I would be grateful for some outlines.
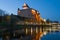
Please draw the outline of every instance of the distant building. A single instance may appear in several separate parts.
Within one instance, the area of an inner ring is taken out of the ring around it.
[[[36,10],[32,8],[30,8],[25,2],[23,6],[22,5],[22,9],[21,11],[18,7],[18,15],[23,17],[30,18],[32,20],[34,21],[32,22],[45,22],[45,20],[44,19],[40,17],[40,13]]]

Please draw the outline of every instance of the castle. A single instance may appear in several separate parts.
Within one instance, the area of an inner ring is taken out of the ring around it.
[[[43,18],[41,18],[40,13],[37,10],[34,9],[29,7],[26,3],[24,3],[21,10],[18,8],[18,15],[22,17],[30,18],[30,20],[32,20],[32,22],[42,23],[42,22],[45,22],[45,20]],[[30,22],[31,22],[31,21]]]

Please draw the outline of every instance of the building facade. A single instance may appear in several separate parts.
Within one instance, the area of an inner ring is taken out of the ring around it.
[[[32,22],[30,21],[39,23],[42,22],[40,23],[45,22],[43,18],[40,17],[40,13],[36,10],[32,8],[30,8],[25,2],[24,5],[23,4],[21,11],[18,7],[18,15],[24,17],[32,19],[29,21]]]

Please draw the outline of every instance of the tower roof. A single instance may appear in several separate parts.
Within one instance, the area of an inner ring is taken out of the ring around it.
[[[26,9],[30,8],[25,2],[22,7],[24,8],[22,9]]]

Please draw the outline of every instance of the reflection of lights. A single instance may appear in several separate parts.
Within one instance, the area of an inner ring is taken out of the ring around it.
[[[9,36],[6,36],[6,39],[9,40]]]
[[[43,34],[41,34],[40,37],[43,37]]]
[[[32,34],[33,30],[32,32],[32,26],[31,29],[31,36]]]
[[[15,33],[13,35],[15,38]]]
[[[28,24],[28,22],[24,22],[27,24]]]
[[[28,33],[28,29],[26,27],[26,35]]]
[[[60,25],[57,26],[60,27]]]
[[[49,29],[51,33],[51,28],[49,28]]]
[[[36,27],[36,33],[38,33],[38,27]]]
[[[48,32],[44,32],[44,35],[48,34],[46,33]]]

